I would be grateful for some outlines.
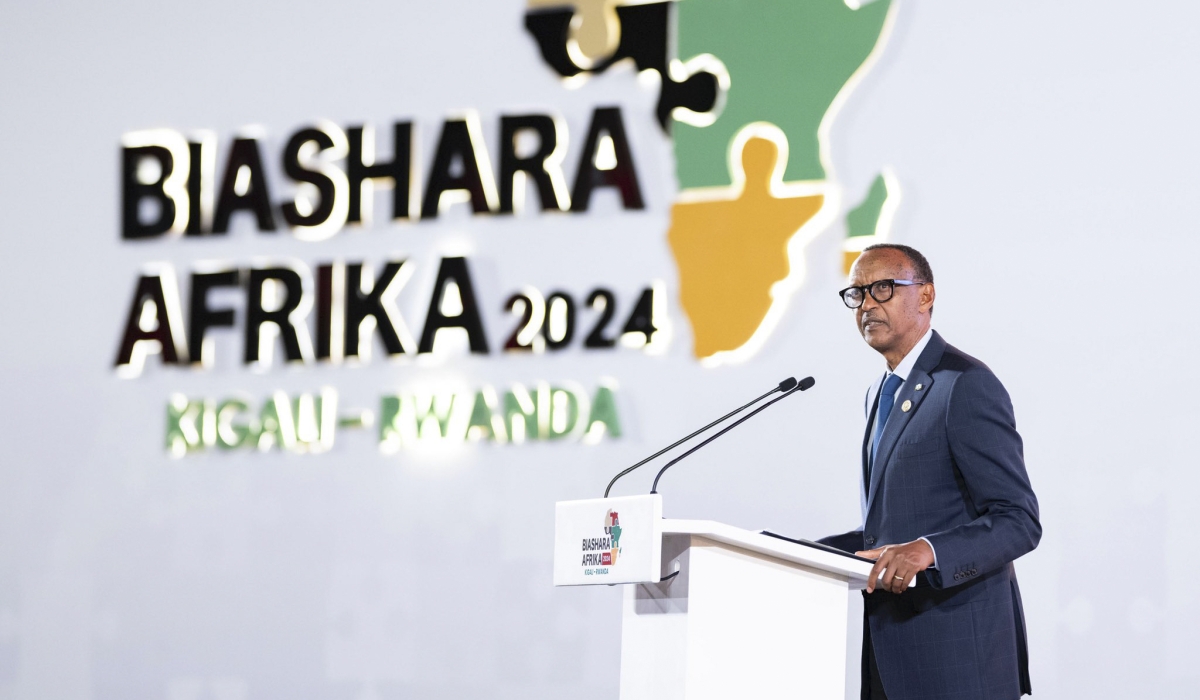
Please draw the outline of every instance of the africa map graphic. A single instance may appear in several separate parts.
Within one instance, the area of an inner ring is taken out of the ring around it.
[[[616,565],[618,555],[620,551],[620,541],[622,529],[619,523],[619,513],[610,509],[606,513],[604,521],[605,532],[611,537],[611,550],[602,554],[602,565]]]
[[[834,223],[841,211],[841,189],[834,177],[828,136],[838,109],[883,49],[897,8],[897,0],[674,0],[662,3],[637,0],[529,0],[525,23],[548,65],[565,79],[576,80],[628,59],[641,71],[657,71],[662,81],[656,116],[673,145],[679,189],[666,235],[679,272],[681,305],[693,329],[693,355],[703,360],[733,359],[758,347],[777,322],[785,300],[799,283],[805,246]],[[884,169],[845,217],[844,269],[866,245],[885,238],[900,195],[894,177]]]

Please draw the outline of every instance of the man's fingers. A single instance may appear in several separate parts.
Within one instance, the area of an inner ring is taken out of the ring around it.
[[[917,561],[914,555],[901,551],[894,557],[890,580],[892,593],[901,593],[907,589],[917,573],[922,569],[921,562]]]
[[[878,557],[876,561],[868,575],[867,580],[867,589],[868,593],[874,592],[879,574],[883,565],[882,557]]]
[[[896,570],[900,563],[899,557],[889,557],[889,561],[887,566],[884,570],[882,574],[883,579],[882,584],[885,589],[890,592],[896,592],[894,585],[897,581],[893,578],[896,573]]]
[[[878,581],[882,571],[886,576],[886,569],[894,557],[888,548],[880,550],[879,556],[870,573],[868,579],[868,593],[873,592],[876,587],[880,585],[887,589],[886,580],[881,584]]]
[[[866,589],[870,593],[878,587],[896,594],[906,591],[916,575],[931,564],[931,548],[921,540],[902,545],[889,545],[878,549],[860,551],[855,554],[868,558],[875,556],[876,560],[870,574]]]
[[[887,573],[889,586],[890,591],[897,594],[903,591],[907,580],[907,571],[911,568],[907,559],[902,552],[897,552]]]
[[[903,592],[907,587],[907,583],[911,576],[911,572],[913,568],[907,557],[900,552],[897,552],[891,557],[887,571],[884,574],[889,592],[897,594]]]

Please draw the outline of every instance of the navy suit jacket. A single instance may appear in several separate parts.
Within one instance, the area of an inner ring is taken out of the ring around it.
[[[919,574],[916,585],[898,595],[880,590],[865,596],[863,698],[868,698],[867,643],[874,647],[878,671],[889,700],[978,699],[1012,700],[1031,692],[1024,619],[1013,561],[1036,547],[1041,536],[1038,507],[1024,464],[1022,445],[1008,393],[986,365],[949,345],[935,331],[899,392],[880,440],[869,482],[866,518],[863,529],[821,540],[848,552],[927,538],[935,549],[938,567]],[[874,406],[869,409],[862,459],[865,468]]]

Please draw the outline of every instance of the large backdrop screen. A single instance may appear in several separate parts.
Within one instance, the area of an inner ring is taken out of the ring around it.
[[[989,364],[1011,392],[1046,533],[1039,549],[1017,562],[1028,619],[1033,687],[1038,697],[1184,697],[1200,678],[1193,656],[1200,566],[1187,548],[1195,516],[1196,332],[1186,293],[1200,246],[1195,227],[1198,11],[1165,2],[933,3],[910,0],[469,0],[234,3],[10,3],[0,27],[0,126],[6,136],[0,172],[0,358],[0,698],[243,700],[267,698],[614,698],[619,678],[620,589],[552,587],[554,502],[600,496],[613,473],[788,378],[815,376],[815,387],[759,415],[663,476],[664,513],[815,538],[857,526],[864,391],[885,369],[836,295],[862,248],[887,240],[916,246],[931,260],[939,290],[934,326],[951,343]],[[857,697],[861,600],[851,605],[849,697]],[[620,496],[649,491],[650,467],[614,487]]]

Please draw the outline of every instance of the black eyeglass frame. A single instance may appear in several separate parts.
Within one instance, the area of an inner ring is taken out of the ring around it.
[[[865,300],[867,293],[878,303],[882,304],[894,297],[895,286],[916,286],[926,284],[918,280],[886,279],[880,279],[866,285],[848,287],[838,292],[845,305],[851,309],[860,308]],[[880,299],[873,290],[874,286],[887,282],[887,288],[891,291],[885,299]],[[852,305],[850,300],[845,296],[852,290],[860,290],[863,295],[857,304]]]

